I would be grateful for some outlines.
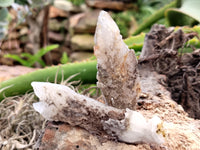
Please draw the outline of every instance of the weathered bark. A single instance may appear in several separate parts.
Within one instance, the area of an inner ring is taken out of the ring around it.
[[[159,73],[167,76],[167,79],[165,83],[164,82],[165,86],[171,93],[172,98],[178,103],[182,105],[185,111],[189,113],[190,117],[196,118],[200,118],[200,81],[199,83],[200,77],[200,51],[197,50],[190,54],[178,55],[178,49],[184,46],[185,42],[190,39],[196,35],[196,33],[190,33],[184,34],[182,30],[179,30],[175,32],[170,28],[169,30],[163,26],[159,25],[154,25],[149,33],[146,35],[144,44],[141,55],[139,60],[140,64],[140,68],[151,68],[151,71],[155,71]]]

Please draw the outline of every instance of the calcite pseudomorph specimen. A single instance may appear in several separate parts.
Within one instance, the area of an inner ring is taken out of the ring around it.
[[[155,143],[160,144],[164,143],[164,131],[162,127],[162,121],[159,117],[155,116],[152,119],[146,120],[143,115],[138,112],[128,109],[119,109],[109,106],[98,101],[83,95],[77,93],[68,87],[63,85],[56,84],[45,82],[32,82],[31,85],[33,86],[34,92],[41,101],[33,104],[34,109],[40,113],[45,119],[52,121],[59,121],[67,123],[73,126],[79,126],[85,129],[94,135],[96,135],[104,139],[109,139],[116,140],[128,143]],[[158,130],[162,130],[162,132],[157,132]]]
[[[162,122],[159,117],[155,116],[151,119],[147,120],[138,112],[131,110],[134,109],[140,89],[137,65],[137,61],[133,50],[129,50],[123,41],[116,24],[106,12],[102,11],[99,17],[95,37],[95,52],[98,62],[98,85],[109,104],[109,106],[86,96],[77,93],[68,87],[61,85],[44,82],[31,82],[36,95],[41,101],[33,104],[34,109],[40,113],[45,119],[52,121],[59,121],[67,123],[71,126],[78,126],[83,128],[102,139],[116,140],[128,143],[153,143],[160,144],[164,143],[164,131],[162,127]]]
[[[94,52],[97,58],[98,67],[98,71],[97,78],[98,79],[97,86],[100,88],[105,99],[109,106],[110,105],[121,109],[128,108],[134,110],[140,90],[139,77],[137,66],[137,60],[135,56],[134,50],[129,50],[128,46],[124,43],[121,35],[119,29],[116,24],[106,11],[101,11],[98,19],[94,42],[95,40]]]

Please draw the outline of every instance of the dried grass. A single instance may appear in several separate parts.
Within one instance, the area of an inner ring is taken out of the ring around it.
[[[32,104],[38,101],[36,97],[35,98],[34,93],[29,93],[22,96],[9,97],[0,102],[0,149],[3,150],[9,150],[22,149],[29,150],[34,149],[36,143],[45,126],[46,122],[42,116],[34,110]],[[76,74],[71,76],[66,80],[62,80],[60,84],[68,86],[77,92],[82,88],[80,82],[81,81],[69,81],[77,75],[78,74]],[[94,92],[98,93],[95,97],[99,96],[99,92],[96,91],[100,90],[95,87],[89,87],[91,88],[85,90],[84,93],[85,94],[89,96],[91,91],[92,88],[93,90],[93,94]],[[57,83],[57,76],[55,79],[55,83]],[[73,85],[79,85],[75,87]]]
[[[19,97],[20,96],[11,97],[4,99],[0,104],[0,149],[4,150],[25,149],[33,149],[34,144],[36,141],[43,127],[44,127],[45,121],[32,107],[32,103],[37,102],[37,101],[34,97],[34,93],[24,94],[26,95]]]

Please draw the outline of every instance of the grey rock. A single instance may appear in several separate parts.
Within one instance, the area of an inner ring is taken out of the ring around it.
[[[86,12],[84,13],[80,13],[75,15],[70,18],[70,28],[72,28],[73,32],[76,33],[94,33],[95,31],[97,19],[99,14],[100,10],[95,10],[93,11]]]
[[[133,1],[127,0],[128,1],[110,0],[86,0],[86,2],[88,6],[102,9],[120,10],[120,11],[133,8],[134,6]]]
[[[86,4],[85,6],[84,4],[80,6],[76,6],[71,3],[70,1],[64,0],[55,0],[54,2],[54,6],[62,10],[64,10],[68,12],[79,12],[87,10]]]
[[[93,56],[93,53],[85,52],[75,52],[71,54],[70,59],[72,62],[77,61],[82,61],[89,58]]]
[[[86,34],[82,34],[84,35],[74,35],[71,39],[71,46],[72,50],[77,50],[81,51],[84,50],[82,51],[87,50],[91,50],[91,51],[93,50],[94,42],[94,36]]]
[[[52,31],[58,31],[65,30],[67,25],[67,20],[59,21],[56,19],[50,19],[49,22],[49,29]]]
[[[52,41],[56,42],[60,42],[64,41],[64,35],[59,33],[53,32],[50,31],[48,34],[49,39]]]

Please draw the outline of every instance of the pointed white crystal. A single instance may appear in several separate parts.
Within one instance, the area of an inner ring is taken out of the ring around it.
[[[125,114],[126,116],[126,118],[130,118],[129,122],[130,126],[128,126],[126,131],[119,135],[119,139],[128,143],[155,143],[160,144],[164,143],[164,139],[162,134],[159,134],[157,133],[158,127],[157,125],[162,124],[162,122],[160,118],[156,116],[155,116],[151,119],[147,121],[139,112],[133,111],[127,109]]]
[[[98,68],[98,72],[97,77],[98,81],[97,85],[101,90],[103,94],[109,105],[119,108],[127,108],[134,109],[136,104],[136,103],[140,90],[139,78],[137,66],[137,60],[135,56],[134,50],[130,50],[127,46],[123,41],[118,28],[116,24],[106,11],[101,11],[98,20],[95,35],[95,40],[94,52],[97,58]]]

